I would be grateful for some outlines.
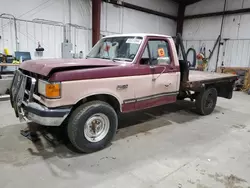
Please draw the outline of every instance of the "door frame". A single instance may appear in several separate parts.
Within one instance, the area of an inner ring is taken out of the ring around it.
[[[163,74],[179,72],[180,71],[179,66],[176,66],[174,60],[174,56],[170,40],[169,38],[163,37],[148,36],[144,41],[144,43],[139,55],[138,56],[135,63],[138,65],[138,69],[147,69],[148,75],[152,76],[151,82],[156,84],[157,80],[153,82],[154,75],[162,73]],[[149,67],[152,65],[140,65],[140,61],[147,46],[149,51],[149,58],[151,57],[149,43],[148,45],[148,41],[153,39],[154,40],[162,40],[168,43],[168,49],[170,57],[171,62],[170,65],[156,65],[152,67]],[[155,84],[153,84],[149,83],[149,84],[152,88],[152,92],[150,96],[145,96],[138,98],[136,92],[135,94],[136,96],[135,109],[138,110],[149,108],[156,106],[158,106],[164,104],[172,103],[176,101],[176,98],[178,94],[178,92],[177,92],[155,93],[153,88]]]

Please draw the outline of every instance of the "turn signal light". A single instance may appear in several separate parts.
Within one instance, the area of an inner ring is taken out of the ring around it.
[[[45,88],[46,93],[46,97],[51,98],[56,98],[60,97],[60,84],[58,83],[54,84],[55,83],[51,84],[46,84],[46,90]]]
[[[51,83],[41,80],[39,80],[38,85],[38,91],[39,93],[47,98],[55,99],[56,98],[60,98],[61,96],[61,83]]]

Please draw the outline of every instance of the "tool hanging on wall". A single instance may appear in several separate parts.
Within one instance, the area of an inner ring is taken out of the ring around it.
[[[42,57],[43,55],[44,49],[41,45],[39,41],[38,43],[38,47],[35,49],[36,53],[37,58],[38,57]]]
[[[217,38],[217,39],[214,45],[212,50],[209,50],[209,55],[207,58],[206,53],[206,48],[203,43],[202,47],[200,48],[200,52],[197,56],[198,62],[199,66],[198,64],[198,69],[204,71],[208,71],[209,66],[208,66],[211,59],[213,55],[215,50],[218,45],[221,38],[220,34]]]
[[[210,53],[208,59],[207,58],[207,63],[209,66],[209,61],[210,61],[213,55],[215,50],[221,39],[221,35],[220,34],[217,38],[217,39],[213,47],[212,52],[210,49],[209,52]],[[207,71],[209,67],[207,65],[206,69]],[[220,47],[219,45],[218,48]]]
[[[196,50],[192,47],[188,49],[187,54],[187,58],[189,54],[190,53],[194,54],[191,56],[193,56],[193,60],[192,63],[189,64],[189,69],[195,69],[196,67],[196,60],[197,62],[196,54]]]
[[[38,48],[36,48],[36,51],[39,52],[43,52],[44,50],[43,46],[42,48],[40,42],[38,42]]]

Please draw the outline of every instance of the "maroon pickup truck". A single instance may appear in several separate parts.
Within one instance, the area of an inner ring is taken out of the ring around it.
[[[123,34],[121,35],[115,35],[102,38],[92,49],[85,59],[58,59],[36,60],[28,61],[21,64],[19,69],[15,74],[11,88],[11,103],[17,115],[20,119],[30,120],[44,126],[57,126],[66,125],[68,137],[75,148],[82,152],[93,152],[101,149],[111,142],[116,132],[118,125],[118,114],[136,111],[170,103],[174,103],[178,99],[190,98],[195,102],[198,114],[205,115],[212,113],[216,105],[217,97],[232,98],[233,86],[236,79],[234,75],[194,71],[189,71],[187,60],[179,60],[177,54],[175,41],[170,36],[153,34]]]

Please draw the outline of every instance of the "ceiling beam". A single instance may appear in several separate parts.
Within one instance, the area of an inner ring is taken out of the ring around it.
[[[202,0],[173,0],[173,1],[178,3],[182,3],[186,5],[188,5],[196,3]]]
[[[187,0],[185,4],[188,5],[196,3],[202,1],[200,0],[188,0],[188,2]]]
[[[224,11],[211,13],[201,14],[187,16],[186,15],[184,19],[193,19],[198,18],[211,17],[215,16],[230,15],[237,14],[246,13],[250,13],[250,8],[247,8],[245,9],[234,10]]]
[[[116,6],[124,7],[130,9],[135,10],[146,13],[159,16],[171,19],[176,21],[178,17],[171,15],[161,12],[146,8],[136,5],[122,1],[116,0],[101,0],[104,2],[112,4]]]

